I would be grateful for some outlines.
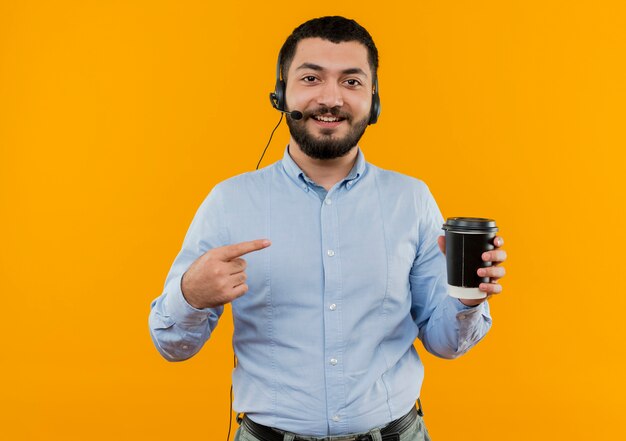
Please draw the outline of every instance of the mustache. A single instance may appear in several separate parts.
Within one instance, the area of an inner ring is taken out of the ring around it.
[[[333,116],[349,120],[353,119],[352,118],[351,114],[347,113],[337,106],[330,108],[326,106],[321,106],[316,109],[302,112],[305,118],[310,118],[317,115],[326,115],[330,114]]]

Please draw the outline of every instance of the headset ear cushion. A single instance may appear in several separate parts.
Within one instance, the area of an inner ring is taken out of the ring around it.
[[[370,119],[368,123],[369,125],[374,124],[376,123],[380,114],[381,108],[380,99],[377,89],[374,94],[372,96],[372,102],[371,106]]]
[[[285,105],[286,107],[285,98],[285,83],[283,80],[277,79],[275,89],[275,96],[276,100],[277,108],[281,110],[286,110]]]

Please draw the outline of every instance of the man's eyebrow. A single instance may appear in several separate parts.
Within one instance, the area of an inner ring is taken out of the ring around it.
[[[321,66],[311,63],[304,63],[295,69],[300,70],[310,69],[316,71],[324,71],[325,69]],[[358,74],[362,75],[366,77],[368,76],[365,71],[360,68],[349,68],[341,71],[342,74]]]

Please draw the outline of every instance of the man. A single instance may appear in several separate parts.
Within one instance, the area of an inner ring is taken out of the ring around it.
[[[150,317],[151,335],[160,353],[168,360],[184,360],[194,355],[211,335],[225,304],[231,302],[235,326],[233,344],[239,363],[233,374],[234,409],[246,415],[237,435],[240,440],[345,439],[403,441],[429,439],[420,414],[415,408],[423,377],[423,366],[412,344],[418,336],[429,352],[450,359],[465,353],[484,336],[492,324],[487,303],[483,300],[459,300],[448,295],[441,232],[443,219],[424,182],[367,164],[357,144],[367,125],[378,119],[377,84],[378,53],[369,33],[355,22],[341,17],[322,17],[298,26],[281,49],[274,106],[286,112],[291,136],[283,160],[258,171],[234,177],[216,186],[199,208],[166,280],[164,293],[153,302]],[[489,296],[502,291],[496,280],[504,275],[504,269],[496,265],[479,270],[493,281],[480,286]],[[498,236],[495,250],[484,254],[483,259],[498,264],[506,258]]]

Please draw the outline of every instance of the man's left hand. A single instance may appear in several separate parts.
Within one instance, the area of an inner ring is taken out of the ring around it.
[[[498,249],[504,245],[504,241],[500,236],[496,236],[493,241],[495,249],[490,251],[484,252],[482,256],[483,261],[492,263],[492,266],[480,268],[476,271],[479,277],[490,277],[490,283],[481,283],[479,289],[486,293],[487,297],[482,299],[458,299],[464,304],[468,306],[475,306],[487,300],[490,296],[502,293],[502,286],[497,282],[500,278],[504,277],[505,273],[504,267],[498,265],[506,260],[507,256],[506,251]],[[445,254],[445,236],[438,237],[438,244],[442,252]]]

